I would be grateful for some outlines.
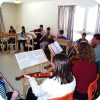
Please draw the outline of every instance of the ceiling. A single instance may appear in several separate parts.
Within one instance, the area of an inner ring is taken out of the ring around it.
[[[21,3],[28,3],[33,2],[46,1],[52,1],[50,0],[21,0]],[[14,0],[4,0],[4,2],[9,3],[14,3]]]

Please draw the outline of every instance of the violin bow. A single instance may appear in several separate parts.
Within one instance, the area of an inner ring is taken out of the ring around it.
[[[17,29],[19,25],[18,25],[15,30],[17,30]]]

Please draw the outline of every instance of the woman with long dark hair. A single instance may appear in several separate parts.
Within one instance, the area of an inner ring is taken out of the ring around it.
[[[53,61],[53,65],[52,63],[53,69],[53,78],[47,78],[42,84],[38,85],[37,80],[36,82],[35,78],[33,78],[27,75],[23,75],[27,78],[28,78],[31,86],[31,88],[29,88],[28,93],[26,99],[27,100],[46,100],[50,99],[64,96],[70,93],[75,89],[76,83],[75,79],[72,74],[70,61],[69,60],[66,55],[62,54],[58,54],[54,56]]]

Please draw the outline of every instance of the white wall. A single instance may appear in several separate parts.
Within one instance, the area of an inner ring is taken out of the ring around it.
[[[16,27],[16,4],[4,3],[0,6],[2,7],[2,12],[3,20],[6,33],[7,32],[8,32],[11,25],[15,27]]]
[[[44,25],[44,29],[45,29],[49,26],[51,29],[51,34],[57,35],[58,23],[58,6],[61,5],[76,5],[91,4],[98,4],[95,1],[91,0],[57,0],[53,1],[48,1],[33,3],[29,3],[17,5],[17,24],[18,22],[21,28],[21,25],[23,25],[27,28],[29,28],[28,31],[35,29],[37,25],[37,29],[41,23],[42,24]]]

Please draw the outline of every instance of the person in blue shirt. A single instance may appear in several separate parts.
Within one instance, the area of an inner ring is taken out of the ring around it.
[[[62,35],[64,35],[64,31],[62,30],[60,30],[59,33],[58,39],[63,39],[67,40],[68,39],[64,36]]]
[[[59,31],[59,36],[56,38],[61,39],[67,40],[67,39],[64,35],[64,31],[62,30]],[[60,45],[61,46],[63,50],[62,53],[66,54],[66,46]]]

